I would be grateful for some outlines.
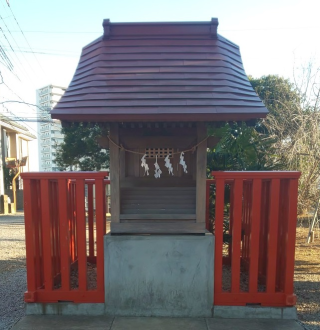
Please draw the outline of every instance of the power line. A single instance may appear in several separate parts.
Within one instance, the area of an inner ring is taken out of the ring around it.
[[[34,33],[51,34],[102,34],[102,32],[100,31],[65,31],[39,31],[27,30],[24,32],[29,33]],[[12,33],[17,33],[21,31],[17,31],[13,30]]]
[[[3,104],[2,106],[13,116],[8,116],[8,114],[6,114],[6,117],[10,120],[15,121],[13,122],[18,122],[20,121],[26,123],[24,122],[29,121],[22,118],[18,117],[11,111],[6,107]],[[32,130],[37,136],[37,131],[27,124],[24,124],[30,129],[28,130]],[[0,116],[0,121],[1,119],[1,114]]]
[[[9,58],[6,54],[2,47],[0,45],[0,53],[2,58],[6,63],[10,71],[13,71],[13,66]]]
[[[20,50],[17,52],[26,53],[31,53],[43,55],[47,55],[60,56],[73,57],[77,57],[79,54],[75,52],[73,53],[75,54],[67,53],[55,53],[39,51]],[[5,49],[7,50],[6,47]]]
[[[11,117],[12,120],[17,121],[24,121],[22,122],[34,121],[29,119],[33,118],[31,119],[36,118],[38,117],[26,117],[22,118],[17,116],[4,105],[4,104],[9,103],[15,103],[24,104],[30,107],[30,106],[34,106],[40,109],[41,110],[43,110],[43,108],[37,105],[26,102],[18,95],[15,93],[3,82],[7,88],[17,96],[21,101],[13,100],[8,100],[0,102],[0,105],[5,108],[8,112],[12,114],[15,117]],[[27,127],[32,130],[37,134],[37,131],[33,128],[30,126],[26,124]]]
[[[9,90],[10,91],[15,95],[25,104],[33,111],[37,111],[35,110],[26,102],[17,94],[3,81],[3,83]]]
[[[27,72],[24,68],[24,67],[19,58],[16,54],[8,39],[5,34],[3,29],[0,27],[1,31],[2,29],[3,34],[5,37],[15,55],[22,67],[26,76],[29,80],[30,81],[32,81],[29,76]],[[12,34],[10,30],[6,24],[6,23],[2,16],[0,14],[0,19],[2,20],[10,35],[14,42],[20,51],[20,48],[18,44]],[[26,60],[31,68],[32,72],[33,70],[31,66],[27,60]],[[26,59],[25,56],[24,58]],[[23,55],[24,57],[24,54]]]
[[[1,63],[10,71],[11,71],[10,68],[7,63],[4,62],[6,62],[5,59],[2,54],[0,50],[0,58],[2,58],[3,62],[1,60],[0,63]]]
[[[34,55],[35,58],[38,63],[39,66],[42,70],[44,74],[46,74],[43,68],[37,58],[32,49],[32,48],[29,43],[27,39],[18,22],[10,6],[9,2],[7,2],[7,4],[13,16],[15,21],[16,21],[16,23],[19,28],[19,29],[28,45],[30,49]]]
[[[56,123],[54,121],[49,119],[33,118],[23,118],[11,117],[7,115],[6,116],[7,118],[13,121],[18,122],[26,122],[43,123],[50,123],[52,124]],[[36,133],[37,133],[34,129],[27,125],[25,126],[27,126]],[[0,121],[1,119],[1,113],[0,115]]]

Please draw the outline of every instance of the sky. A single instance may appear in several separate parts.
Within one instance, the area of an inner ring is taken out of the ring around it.
[[[216,16],[219,20],[218,33],[240,46],[241,55],[246,73],[255,77],[272,74],[276,74],[293,80],[293,73],[297,78],[302,68],[313,62],[316,67],[320,67],[320,21],[319,16],[320,0],[169,0],[97,0],[93,1],[73,0],[57,0],[53,1],[39,0],[0,0],[0,45],[13,66],[12,71],[7,68],[4,60],[0,55],[0,71],[4,84],[0,84],[0,112],[13,118],[17,116],[23,119],[36,120],[36,109],[33,105],[36,101],[36,89],[51,84],[68,87],[74,73],[83,47],[103,34],[102,21],[108,18],[113,22],[196,21],[207,21]],[[33,142],[31,146],[32,152],[30,163],[32,169],[37,171],[37,142]],[[36,134],[36,122],[25,122],[32,133]],[[10,101],[28,102],[30,105],[15,103]]]

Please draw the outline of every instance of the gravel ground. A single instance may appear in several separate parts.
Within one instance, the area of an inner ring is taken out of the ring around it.
[[[6,330],[11,328],[24,314],[24,304],[23,295],[26,290],[26,279],[25,256],[25,241],[24,220],[23,213],[17,213],[17,215],[0,216],[0,330]]]
[[[26,290],[25,248],[24,235],[25,237],[24,227],[23,212],[16,215],[0,216],[0,330],[9,330],[24,314],[24,306],[23,295]],[[298,311],[299,322],[305,329],[310,330],[320,329],[320,237],[316,237],[315,242],[307,245],[305,241],[308,229],[303,227],[297,227],[297,234],[296,256],[295,271],[295,292],[298,297],[297,309]]]

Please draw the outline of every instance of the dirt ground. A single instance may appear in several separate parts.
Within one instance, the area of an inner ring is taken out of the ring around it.
[[[295,286],[295,292],[297,296],[297,311],[299,320],[303,322],[307,329],[320,329],[320,233],[317,229],[315,232],[316,235],[314,243],[306,244],[306,239],[308,232],[308,228],[298,226],[297,229],[295,272],[294,280]]]
[[[25,237],[23,215],[22,213],[15,216],[0,216],[0,329],[8,329],[24,314],[23,305],[23,294],[25,290]],[[308,231],[307,226],[303,227],[299,225],[297,229],[296,257],[295,270],[295,290],[298,300],[297,307],[299,320],[306,329],[320,329],[320,232],[316,231],[315,243],[306,244],[306,239]],[[12,304],[8,302],[12,300]]]

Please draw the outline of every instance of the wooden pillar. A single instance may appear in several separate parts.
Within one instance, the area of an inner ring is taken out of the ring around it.
[[[197,147],[196,162],[196,222],[203,223],[203,226],[205,226],[206,210],[206,178],[207,156],[207,140],[203,141],[207,135],[207,130],[206,126],[204,122],[198,122],[197,125],[197,143],[204,141]]]
[[[124,150],[120,150],[119,159],[120,157],[120,181],[125,179],[125,173],[126,169],[125,160],[125,152]]]
[[[109,146],[110,148],[110,179],[111,201],[111,222],[120,222],[120,151],[118,147],[111,142]],[[110,138],[117,144],[119,144],[119,132],[118,123],[111,123],[110,126]]]

